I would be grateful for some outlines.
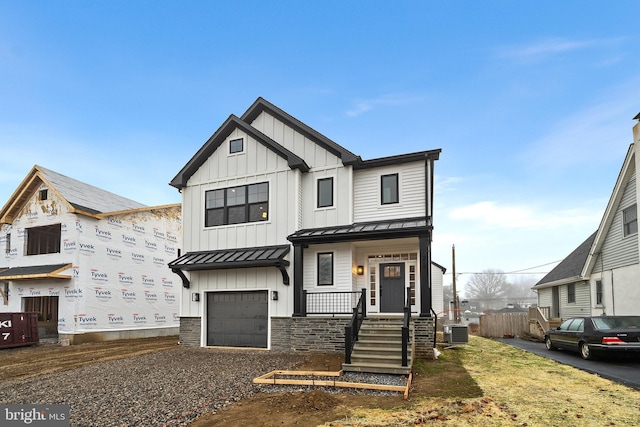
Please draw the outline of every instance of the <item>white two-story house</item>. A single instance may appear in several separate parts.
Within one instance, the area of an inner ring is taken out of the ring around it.
[[[442,150],[436,149],[367,160],[361,158],[262,98],[258,98],[240,118],[232,114],[169,183],[182,193],[184,238],[184,254],[168,264],[183,280],[181,307],[181,342],[204,346],[233,346],[277,349],[336,350],[344,345],[344,327],[359,301],[367,316],[402,316],[407,304],[414,321],[421,321],[430,332],[424,334],[425,345],[431,352],[434,308],[442,310],[442,268],[432,265],[431,255],[434,164]]]
[[[563,319],[576,316],[607,315],[640,315],[640,286],[638,282],[640,275],[640,243],[638,236],[637,202],[640,197],[640,189],[636,182],[637,171],[640,161],[637,151],[640,143],[640,123],[636,123],[633,129],[633,142],[629,147],[602,219],[597,230],[533,287],[537,293],[543,327],[545,319]],[[640,114],[634,118],[640,121]]]
[[[0,312],[37,312],[40,336],[56,337],[74,344],[90,341],[178,334],[180,281],[167,267],[168,262],[178,256],[182,237],[180,205],[147,206],[69,177],[40,166],[34,166],[0,211],[0,247],[4,250],[0,260]]]

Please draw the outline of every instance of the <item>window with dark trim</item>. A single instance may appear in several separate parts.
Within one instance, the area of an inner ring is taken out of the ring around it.
[[[231,154],[240,153],[244,151],[243,142],[243,138],[238,138],[240,139],[236,139],[229,141],[229,153]]]
[[[624,238],[632,234],[636,234],[638,231],[637,212],[637,208],[636,204],[632,204],[634,205],[630,206],[623,210],[623,232]]]
[[[26,255],[36,255],[54,253],[60,253],[61,239],[61,224],[55,224],[53,225],[29,228],[25,230],[27,239],[27,251]]]
[[[601,280],[596,280],[595,285],[596,283],[596,304],[598,305],[602,305],[603,303],[603,285]]]
[[[317,253],[317,274],[318,286],[328,286],[333,285],[333,255],[332,251],[327,253]]]
[[[268,213],[269,209],[269,183],[254,184],[207,191],[205,194],[205,226],[207,227],[265,221],[269,219]]]
[[[333,206],[333,176],[328,178],[318,179],[317,184],[317,207],[320,208],[329,207]]]
[[[381,204],[390,204],[399,203],[398,173],[395,174],[381,175]]]
[[[570,303],[576,303],[576,299],[575,284],[573,283],[567,285],[567,302]]]

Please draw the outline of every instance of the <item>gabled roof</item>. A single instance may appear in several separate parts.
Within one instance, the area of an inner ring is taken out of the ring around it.
[[[173,179],[169,185],[179,189],[184,188],[191,177],[220,146],[234,129],[238,128],[245,132],[260,143],[287,161],[290,169],[298,169],[304,172],[308,172],[310,168],[303,159],[298,156],[248,124],[232,114],[204,144]]]
[[[247,123],[252,123],[262,112],[266,112],[286,124],[324,148],[328,151],[340,158],[345,165],[355,164],[361,161],[360,157],[351,152],[287,113],[260,96],[247,110],[240,118]]]
[[[363,169],[430,159],[435,160],[439,158],[440,149],[423,151],[368,160],[363,160],[358,156],[264,99],[260,96],[245,112],[240,118],[232,114],[204,144],[173,179],[169,185],[179,189],[186,187],[188,181],[194,174],[220,146],[234,129],[238,128],[250,135],[259,142],[286,160],[290,168],[307,172],[311,169],[304,160],[252,126],[252,124],[261,113],[265,112],[303,135],[307,138],[341,159],[344,166],[351,165],[355,169]]]
[[[608,233],[623,196],[624,191],[635,170],[635,144],[631,144],[628,150],[620,172],[596,234],[593,246],[584,266],[582,273],[585,277],[590,275],[596,261],[597,255],[600,251]]]
[[[579,280],[583,280],[582,276],[582,272],[597,232],[595,232],[588,238],[535,285],[532,289],[538,289],[561,284],[574,282]]]
[[[35,165],[11,196],[0,212],[0,223],[11,223],[18,213],[43,183],[68,205],[70,212],[92,216],[108,212],[121,211],[143,208],[147,206],[137,202],[55,172],[38,165]]]

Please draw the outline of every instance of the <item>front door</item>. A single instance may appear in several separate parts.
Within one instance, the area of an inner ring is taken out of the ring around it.
[[[380,311],[387,313],[399,313],[403,312],[405,291],[405,263],[389,263],[387,264],[380,264]]]

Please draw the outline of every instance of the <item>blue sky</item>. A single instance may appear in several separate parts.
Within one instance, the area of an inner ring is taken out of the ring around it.
[[[443,149],[436,168],[434,260],[451,270],[451,246],[456,245],[456,268],[461,286],[476,272],[486,270],[545,272],[597,229],[632,136],[633,117],[640,111],[640,65],[637,2],[531,1],[304,1],[182,2],[174,1],[0,1],[0,203],[5,203],[34,163],[152,206],[181,201],[178,192],[167,184],[229,114],[240,115],[260,95],[365,159],[437,148]],[[513,281],[540,277],[533,275],[511,275]]]

